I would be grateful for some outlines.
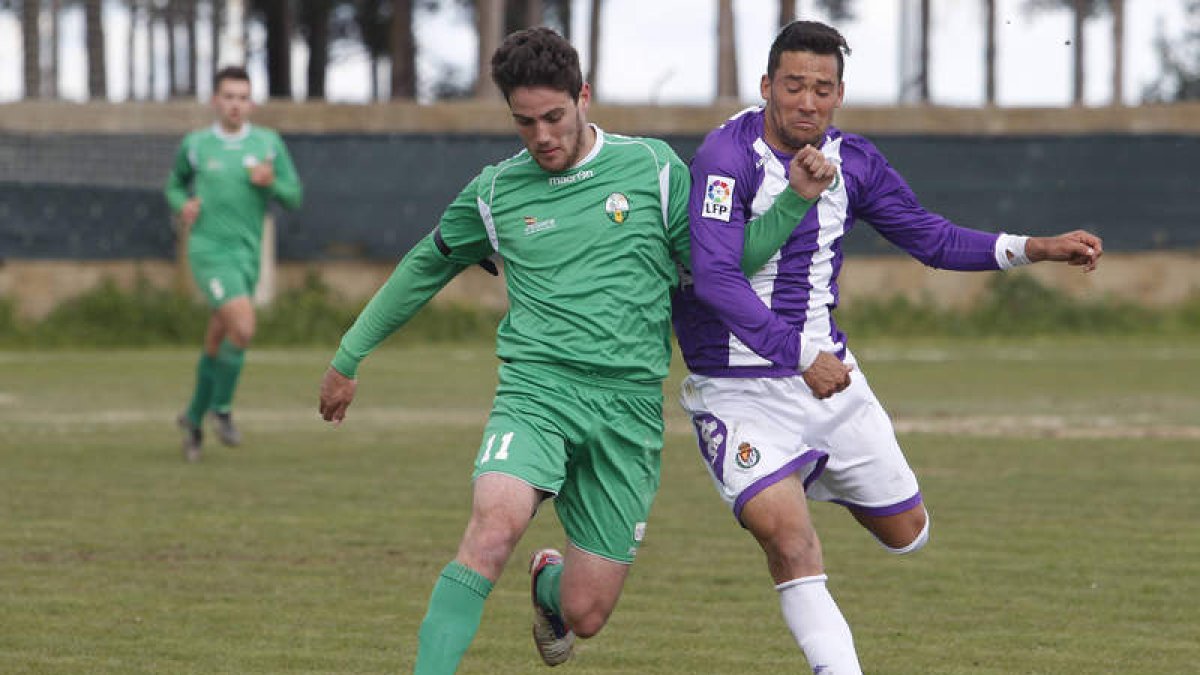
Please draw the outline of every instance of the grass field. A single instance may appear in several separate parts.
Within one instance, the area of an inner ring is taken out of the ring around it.
[[[315,390],[330,350],[259,349],[249,354],[237,411],[247,439],[240,449],[209,446],[202,464],[183,464],[172,422],[189,388],[195,354],[190,350],[0,352],[0,673],[374,673],[410,671],[421,617],[434,576],[452,555],[468,511],[470,463],[494,385],[495,363],[488,346],[382,349],[364,365],[358,399],[343,428],[324,427],[315,414]],[[913,557],[890,557],[837,506],[814,506],[834,593],[851,623],[866,672],[874,674],[1005,674],[1200,673],[1200,343],[1058,339],[1051,342],[859,342],[855,348],[874,388],[892,413],[933,515],[933,540]],[[686,673],[690,675],[804,672],[801,657],[784,626],[760,554],[714,495],[671,393],[664,480],[642,553],[612,621],[600,636],[587,642],[565,673]],[[526,560],[531,549],[562,542],[551,508],[539,516],[488,603],[483,625],[460,673],[542,673],[529,637]]]

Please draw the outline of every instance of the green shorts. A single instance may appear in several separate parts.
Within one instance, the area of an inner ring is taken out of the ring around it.
[[[662,387],[614,381],[599,381],[556,367],[526,364],[501,364],[496,396],[477,456],[473,478],[489,473],[506,473],[555,496],[556,510],[569,541],[580,549],[621,563],[631,563],[643,538],[650,509],[659,486],[663,436]]]
[[[232,255],[225,257],[218,257],[210,255],[189,255],[189,262],[194,280],[211,308],[215,309],[236,297],[253,295],[259,273],[257,260],[251,261],[245,256]]]

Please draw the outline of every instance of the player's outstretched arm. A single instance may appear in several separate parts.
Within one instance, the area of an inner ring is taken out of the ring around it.
[[[1026,241],[1025,252],[1030,262],[1039,262],[1043,261],[1064,262],[1072,266],[1082,266],[1085,272],[1091,272],[1098,266],[1099,258],[1103,255],[1102,241],[1098,236],[1083,230],[1077,230],[1053,237],[1031,237]]]
[[[344,375],[331,366],[326,371],[320,386],[319,412],[324,420],[338,425],[344,420],[346,412],[356,393],[357,381]]]

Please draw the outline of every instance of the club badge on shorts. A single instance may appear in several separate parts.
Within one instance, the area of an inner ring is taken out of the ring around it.
[[[630,208],[627,197],[621,193],[616,192],[609,195],[605,202],[605,210],[608,217],[615,223],[620,224],[624,222],[626,218]]]
[[[738,450],[735,457],[735,461],[740,468],[747,469],[751,468],[759,462],[760,454],[758,450],[747,442],[743,442],[738,445]]]

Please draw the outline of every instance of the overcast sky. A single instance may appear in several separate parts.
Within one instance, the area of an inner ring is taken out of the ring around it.
[[[716,0],[604,0],[597,90],[601,101],[615,103],[667,103],[702,104],[711,101],[715,92]],[[1029,0],[998,0],[998,100],[1004,106],[1056,106],[1068,104],[1071,91],[1071,19],[1067,10],[1029,14],[1024,8]],[[900,46],[905,3],[914,8],[917,0],[856,0],[857,20],[838,24],[853,49],[846,68],[847,106],[895,103],[901,91]],[[983,21],[981,0],[933,0],[930,91],[935,104],[972,107],[983,102]],[[1153,81],[1160,70],[1153,43],[1160,31],[1174,39],[1184,30],[1184,0],[1126,0],[1125,102],[1136,105],[1144,86]],[[418,15],[419,70],[427,80],[445,65],[459,70],[465,79],[473,76],[477,43],[469,15],[453,11]],[[735,0],[741,97],[748,103],[759,101],[758,84],[774,32],[778,8],[775,0]],[[1111,95],[1111,20],[1104,15],[1086,23],[1087,75],[1085,95],[1088,104],[1107,104]],[[81,11],[69,10],[62,16],[62,92],[68,98],[81,98],[86,88]],[[330,100],[364,102],[369,94],[367,60],[358,50],[336,52],[327,87]],[[127,91],[125,53],[127,22],[122,3],[108,2],[105,9],[110,92],[114,99],[124,99]],[[20,27],[15,13],[0,13],[0,102],[20,97]],[[573,35],[587,36],[588,2],[575,0]],[[299,43],[293,55],[294,86],[303,92],[306,51]],[[251,64],[257,98],[265,95],[265,72],[260,61]],[[799,1],[802,18],[827,19],[813,8],[813,0]],[[576,38],[586,70],[590,57],[581,36]],[[263,44],[261,30],[250,34],[251,44]],[[209,44],[204,30],[200,31],[200,46]]]

